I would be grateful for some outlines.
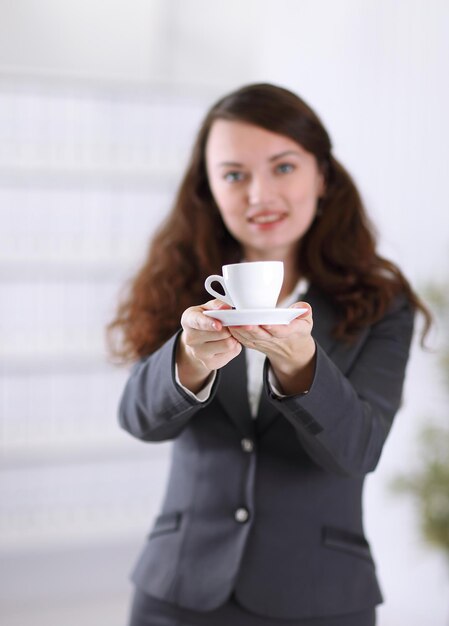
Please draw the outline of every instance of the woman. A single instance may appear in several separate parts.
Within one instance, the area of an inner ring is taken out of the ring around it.
[[[120,404],[120,423],[129,433],[145,441],[174,440],[172,464],[165,500],[132,577],[136,587],[131,626],[165,624],[362,626],[375,624],[375,606],[382,600],[368,543],[364,535],[361,502],[365,474],[375,469],[400,401],[415,312],[423,312],[427,327],[431,317],[397,267],[377,254],[373,232],[352,179],[332,154],[329,136],[315,113],[297,95],[271,84],[249,85],[221,99],[208,113],[198,134],[173,210],[154,238],[147,258],[109,330],[121,330],[121,358],[137,360]],[[204,281],[209,274],[219,273],[223,264],[245,261],[279,260],[284,262],[285,278],[278,306],[306,307],[307,311],[286,326],[225,326],[202,312],[227,307],[220,299],[205,302]]]

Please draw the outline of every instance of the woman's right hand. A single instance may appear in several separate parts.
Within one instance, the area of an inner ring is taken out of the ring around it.
[[[181,318],[182,331],[178,345],[177,359],[178,375],[182,384],[194,393],[198,392],[205,383],[211,372],[224,366],[241,352],[242,346],[219,321],[204,315],[202,311],[209,310],[226,309],[231,307],[221,301],[216,299],[208,302],[203,305],[191,307],[185,310]]]

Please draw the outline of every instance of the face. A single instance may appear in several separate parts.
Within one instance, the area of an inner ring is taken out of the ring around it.
[[[226,227],[241,244],[247,260],[270,259],[283,260],[297,249],[299,242],[309,228],[315,216],[318,198],[324,193],[324,180],[313,155],[289,138],[246,123],[223,120],[216,120],[212,125],[206,146],[206,162],[209,184]]]

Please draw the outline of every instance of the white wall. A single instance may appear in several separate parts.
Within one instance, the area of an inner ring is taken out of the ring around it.
[[[253,45],[256,25],[265,2],[228,0],[221,8],[216,3],[199,0],[65,0],[2,0],[0,28],[0,67],[16,71],[103,78],[124,81],[195,84],[206,87],[212,84],[221,89],[223,83],[233,84],[252,71],[258,52],[258,44]]]
[[[83,0],[2,0],[0,7],[0,70],[12,74],[29,73],[95,77],[134,83],[168,83],[176,93],[188,85],[214,97],[245,82],[272,81],[293,88],[315,107],[331,131],[336,153],[355,176],[381,234],[381,249],[399,263],[418,289],[428,280],[447,278],[449,229],[446,186],[449,172],[446,150],[449,138],[447,73],[449,6],[444,0],[228,0],[225,4],[204,0],[154,1]],[[447,584],[449,573],[439,556],[425,548],[418,533],[416,516],[408,501],[389,495],[387,485],[396,471],[406,471],[416,463],[415,435],[428,416],[443,416],[447,406],[437,382],[435,359],[414,346],[403,406],[388,442],[378,471],[369,479],[365,502],[367,528],[378,560],[380,577],[387,601],[380,611],[380,626],[446,624],[448,619]]]
[[[127,3],[122,0],[85,0],[60,2],[56,0],[2,0],[0,7],[0,67],[20,72],[32,72],[128,80],[147,80],[159,59],[160,37],[164,34],[160,27],[163,22],[164,3],[144,0],[133,0]]]

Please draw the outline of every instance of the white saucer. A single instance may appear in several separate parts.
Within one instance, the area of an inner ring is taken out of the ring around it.
[[[239,310],[233,309],[211,310],[204,311],[205,315],[221,321],[224,326],[249,325],[270,325],[289,324],[295,318],[308,310],[305,308],[291,308],[285,309],[279,308],[277,309],[249,309]]]

